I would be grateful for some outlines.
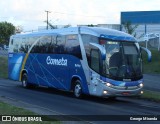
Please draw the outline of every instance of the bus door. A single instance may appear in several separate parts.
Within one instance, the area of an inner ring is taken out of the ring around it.
[[[100,77],[101,72],[102,68],[102,60],[105,56],[105,48],[102,48],[104,47],[98,44],[92,43],[90,43],[90,76],[91,80],[90,85],[90,93],[93,94],[97,95],[98,91],[102,91],[98,88],[101,88],[100,85],[101,82]]]

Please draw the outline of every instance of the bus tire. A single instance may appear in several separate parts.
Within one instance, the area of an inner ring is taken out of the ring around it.
[[[110,100],[116,100],[116,96],[112,96],[107,98]]]
[[[22,78],[21,82],[22,80],[22,86],[25,88],[29,88],[31,86],[28,84],[27,73],[23,73]]]
[[[82,96],[82,88],[81,84],[79,80],[76,80],[73,88],[73,92],[75,97],[77,98],[81,98]]]

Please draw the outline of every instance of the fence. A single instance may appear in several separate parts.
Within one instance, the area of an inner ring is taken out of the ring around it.
[[[160,34],[158,33],[149,33],[151,34],[146,34],[142,37],[140,38],[142,39],[138,39],[140,45],[146,48],[151,49],[158,49],[156,50],[160,51]]]
[[[1,50],[0,48],[0,56],[8,57],[8,51],[6,50]]]

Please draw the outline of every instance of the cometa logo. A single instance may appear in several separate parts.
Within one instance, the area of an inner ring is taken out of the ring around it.
[[[49,65],[56,65],[67,66],[67,59],[63,59],[63,56],[62,59],[52,59],[49,55],[46,60],[46,63]]]

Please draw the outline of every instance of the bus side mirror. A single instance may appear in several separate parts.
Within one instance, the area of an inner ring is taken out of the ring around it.
[[[140,47],[141,51],[142,51],[142,50],[146,52],[148,56],[148,62],[151,62],[152,58],[152,54],[150,50],[146,48],[142,47]]]
[[[96,49],[98,49],[100,52],[102,60],[105,60],[106,58],[106,52],[105,47],[99,44],[94,43],[90,43],[91,48]]]

